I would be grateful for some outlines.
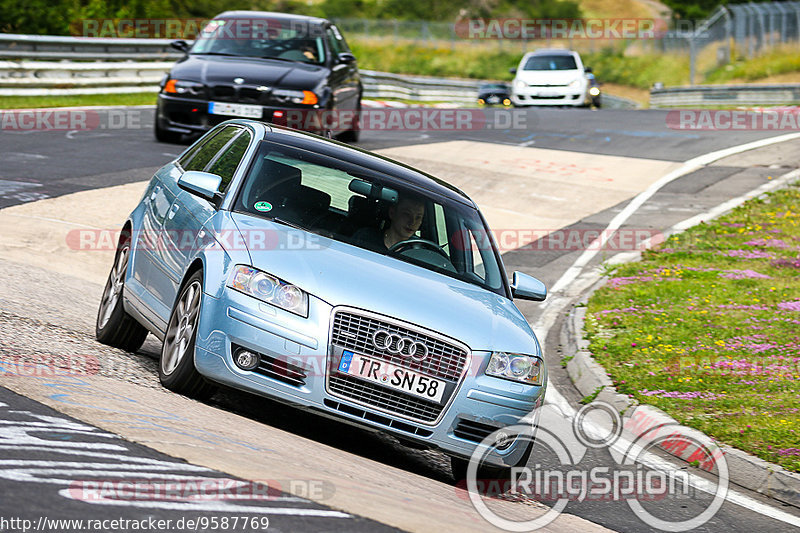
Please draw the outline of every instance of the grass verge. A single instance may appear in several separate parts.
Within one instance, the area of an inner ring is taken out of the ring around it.
[[[55,96],[0,96],[0,109],[17,109],[63,107],[102,106],[143,105],[156,105],[156,92],[151,93],[111,94],[81,95]]]
[[[680,422],[704,432],[714,438],[796,472],[800,472],[800,252],[800,187],[796,184],[762,198],[750,201],[718,220],[669,238],[660,248],[645,253],[641,262],[617,267],[606,286],[594,293],[588,304],[586,327],[593,356],[609,373],[618,391],[664,410]]]

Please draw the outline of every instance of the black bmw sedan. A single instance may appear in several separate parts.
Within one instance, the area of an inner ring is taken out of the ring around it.
[[[318,133],[336,132],[343,140],[358,141],[358,121],[361,105],[362,87],[355,58],[337,27],[326,19],[276,13],[249,11],[228,11],[214,18],[200,33],[191,46],[184,41],[174,41],[171,46],[186,53],[163,79],[158,97],[155,136],[161,142],[179,142],[184,136],[193,137],[232,117],[243,117],[290,126]],[[297,121],[298,113],[306,118]],[[318,120],[307,120],[314,115]]]

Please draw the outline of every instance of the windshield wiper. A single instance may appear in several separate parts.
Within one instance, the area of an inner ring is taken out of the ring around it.
[[[254,56],[263,59],[276,60],[278,61],[291,62],[295,63],[300,61],[296,60],[272,56]]]
[[[268,220],[293,228],[307,231],[307,229],[293,222],[288,221],[279,217],[267,217]]]
[[[248,57],[246,56],[242,56],[242,55],[223,52],[192,52],[193,55],[215,55],[219,56],[240,57]]]

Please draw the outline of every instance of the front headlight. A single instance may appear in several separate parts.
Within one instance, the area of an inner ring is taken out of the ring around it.
[[[589,90],[589,94],[592,96],[598,96],[600,93],[600,89],[597,87],[591,87]]]
[[[185,96],[201,96],[203,92],[204,86],[202,83],[175,79],[168,79],[163,89],[163,93],[173,94],[177,94]]]
[[[290,102],[296,104],[313,105],[318,103],[318,97],[314,92],[307,90],[297,90],[275,89],[271,93],[272,98],[282,103]]]
[[[514,88],[516,91],[520,91],[525,89],[527,85],[523,80],[519,79],[515,79],[513,83]]]
[[[578,78],[569,83],[569,87],[571,88],[575,88],[580,87],[582,79]]]
[[[542,359],[536,356],[527,355],[502,352],[493,352],[486,370],[486,375],[507,379],[520,382],[531,385],[542,385],[544,373],[544,363]]]
[[[243,265],[237,265],[234,270],[227,286],[265,302],[303,317],[308,317],[308,294],[299,288],[274,276],[251,267]]]

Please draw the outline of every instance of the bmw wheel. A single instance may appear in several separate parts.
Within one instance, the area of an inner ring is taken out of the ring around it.
[[[99,342],[131,352],[137,351],[143,343],[148,333],[147,329],[140,324],[124,310],[123,301],[123,289],[129,261],[131,241],[130,237],[127,233],[123,233],[116,253],[114,265],[108,277],[101,300],[96,322],[96,337]]]
[[[172,310],[162,348],[159,366],[159,377],[162,384],[169,390],[194,398],[201,399],[209,397],[214,391],[214,387],[204,380],[194,366],[194,356],[197,331],[202,305],[202,271],[198,271],[191,276],[183,286]]]

